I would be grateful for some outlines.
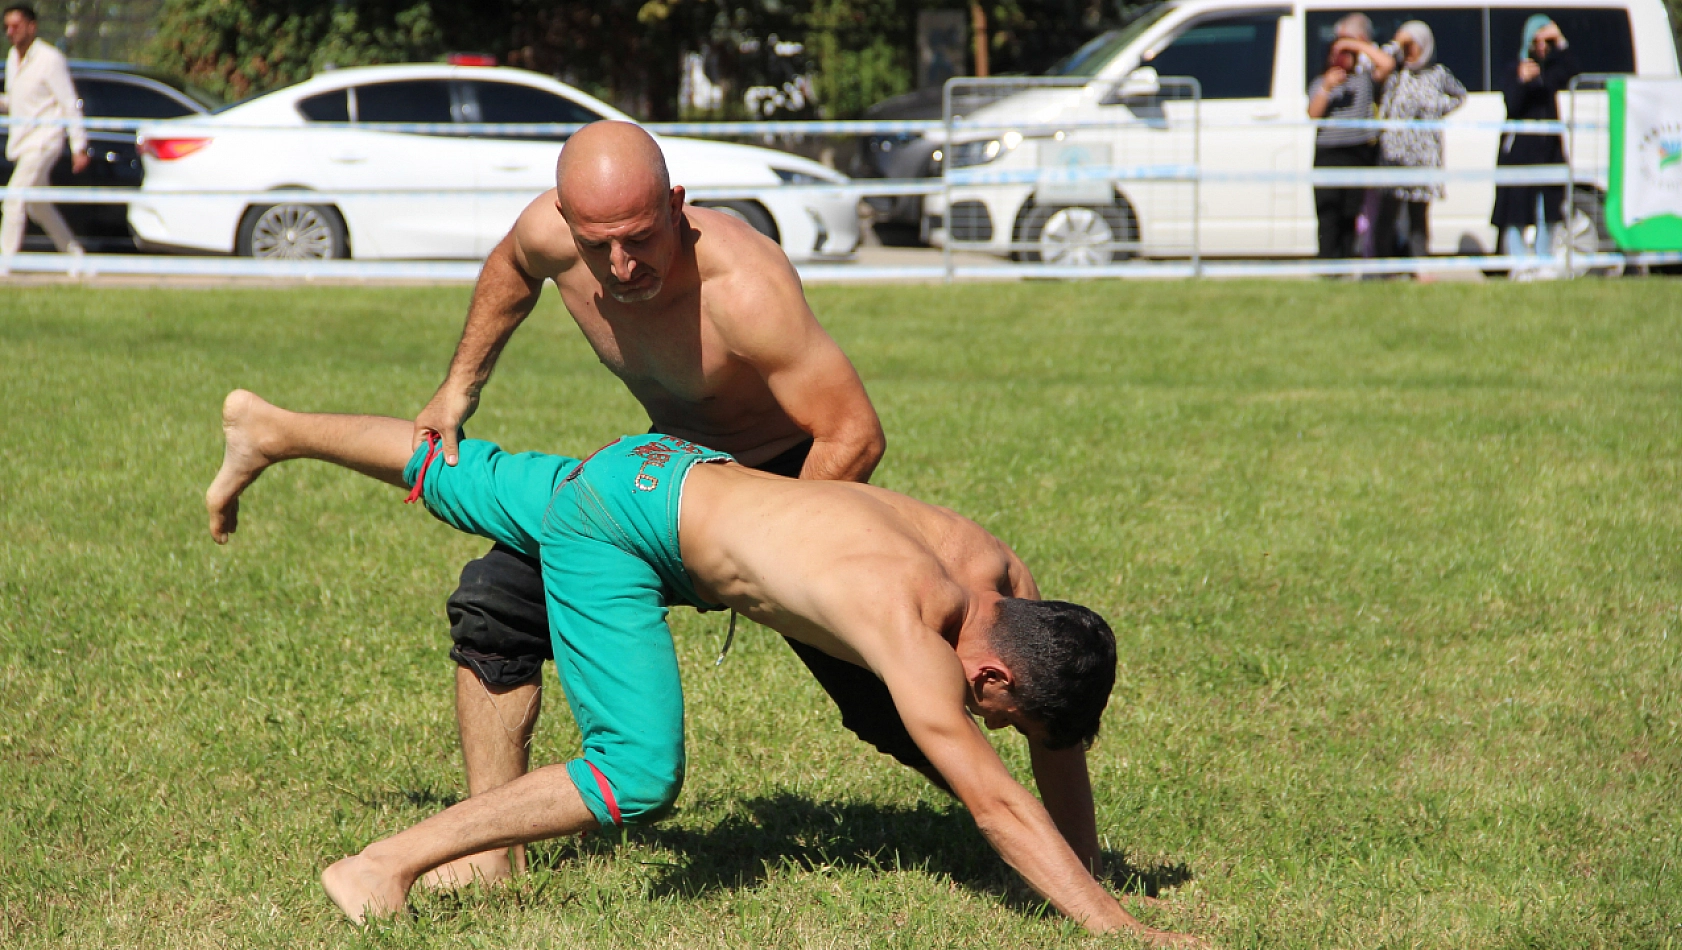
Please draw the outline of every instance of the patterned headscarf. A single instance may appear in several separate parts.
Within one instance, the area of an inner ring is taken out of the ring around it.
[[[1420,56],[1416,62],[1403,62],[1406,69],[1417,71],[1429,67],[1434,59],[1434,34],[1426,23],[1416,20],[1410,20],[1400,25],[1398,32],[1409,37],[1420,50]]]
[[[1521,62],[1532,58],[1531,50],[1535,35],[1541,30],[1554,22],[1547,15],[1538,13],[1531,16],[1525,21],[1523,29],[1523,38],[1519,58]]]

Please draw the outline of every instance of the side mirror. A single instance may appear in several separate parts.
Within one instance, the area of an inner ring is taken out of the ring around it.
[[[1120,100],[1154,98],[1161,93],[1161,85],[1159,75],[1154,67],[1143,66],[1134,70],[1125,77],[1115,91],[1115,99]]]

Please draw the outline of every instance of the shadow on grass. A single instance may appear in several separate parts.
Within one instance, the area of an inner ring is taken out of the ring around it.
[[[431,786],[400,788],[388,787],[371,791],[358,792],[347,789],[340,789],[350,794],[365,808],[375,810],[402,808],[419,808],[429,811],[438,811],[451,807],[464,799],[460,794],[452,790],[441,790]]]
[[[954,804],[943,808],[925,802],[904,808],[871,803],[820,801],[785,793],[733,802],[728,815],[708,828],[685,827],[678,823],[630,828],[624,834],[627,843],[676,853],[676,863],[658,866],[649,896],[697,897],[722,890],[755,888],[779,868],[813,871],[832,869],[888,871],[915,870],[946,877],[967,888],[994,896],[1013,909],[1030,914],[1041,913],[1044,904],[986,843],[967,812]],[[1195,875],[1184,864],[1134,868],[1118,852],[1105,852],[1107,883],[1116,890],[1151,897],[1190,881]],[[535,865],[553,867],[581,851],[612,851],[618,836],[592,835],[585,841],[553,842],[533,848],[532,859]]]

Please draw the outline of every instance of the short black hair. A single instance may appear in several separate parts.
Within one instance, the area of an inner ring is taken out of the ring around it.
[[[1103,618],[1086,607],[1062,601],[1034,601],[1008,597],[998,603],[996,623],[988,635],[989,644],[1010,670],[1015,698],[1022,713],[1047,728],[1046,746],[1054,751],[1078,744],[1089,745],[1098,733],[1101,717],[1115,680],[1116,653],[1113,632]]]
[[[38,22],[38,17],[36,11],[30,6],[26,4],[13,4],[4,8],[0,13],[0,19],[13,12],[19,12],[28,22]]]

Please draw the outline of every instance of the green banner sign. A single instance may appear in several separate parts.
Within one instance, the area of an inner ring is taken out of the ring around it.
[[[1671,251],[1682,250],[1682,79],[1651,80],[1618,77],[1607,82],[1610,111],[1610,172],[1605,214],[1608,232],[1622,250]]]

